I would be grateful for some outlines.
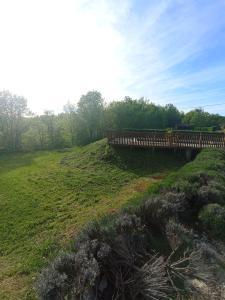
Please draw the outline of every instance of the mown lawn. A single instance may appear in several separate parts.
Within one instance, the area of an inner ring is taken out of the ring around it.
[[[185,163],[184,158],[171,152],[155,152],[143,150],[123,149],[113,151],[106,145],[106,141],[102,140],[84,147],[70,149],[63,151],[45,151],[33,153],[1,155],[0,162],[0,299],[35,299],[34,292],[32,287],[39,270],[45,265],[60,251],[69,247],[69,241],[83,225],[92,219],[117,210],[130,199],[141,195],[153,184]]]

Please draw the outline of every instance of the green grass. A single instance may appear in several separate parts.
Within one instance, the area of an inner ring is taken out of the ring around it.
[[[93,218],[97,218],[117,210],[131,199],[137,199],[156,182],[185,163],[183,157],[167,152],[155,152],[144,150],[122,149],[112,150],[104,140],[83,147],[70,149],[66,151],[45,151],[33,153],[0,155],[0,209],[1,213],[0,226],[0,299],[35,299],[32,287],[39,270],[61,251],[67,247],[71,239],[82,226]]]

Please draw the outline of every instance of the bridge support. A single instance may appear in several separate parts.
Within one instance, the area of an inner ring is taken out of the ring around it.
[[[192,149],[186,149],[185,152],[186,159],[187,161],[191,161],[192,157]]]

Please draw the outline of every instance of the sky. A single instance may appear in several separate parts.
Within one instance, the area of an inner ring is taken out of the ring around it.
[[[101,92],[106,102],[122,99],[126,96],[137,98],[143,97],[161,105],[172,103],[180,109],[185,111],[198,107],[202,107],[209,112],[218,113],[225,115],[225,0],[18,0],[0,0],[0,90],[8,90],[27,99],[29,108],[34,112],[39,114],[46,110],[62,111],[63,107],[67,102],[76,103],[82,94],[86,93],[90,90],[97,90]]]

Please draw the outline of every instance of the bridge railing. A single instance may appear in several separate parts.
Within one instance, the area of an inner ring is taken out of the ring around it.
[[[213,148],[225,148],[225,133],[216,133],[181,131],[174,131],[170,132],[153,130],[149,131],[115,131],[107,131],[106,134],[109,144],[116,145],[143,147],[154,148],[152,147],[171,148],[189,148],[193,149],[206,148],[208,147]]]

